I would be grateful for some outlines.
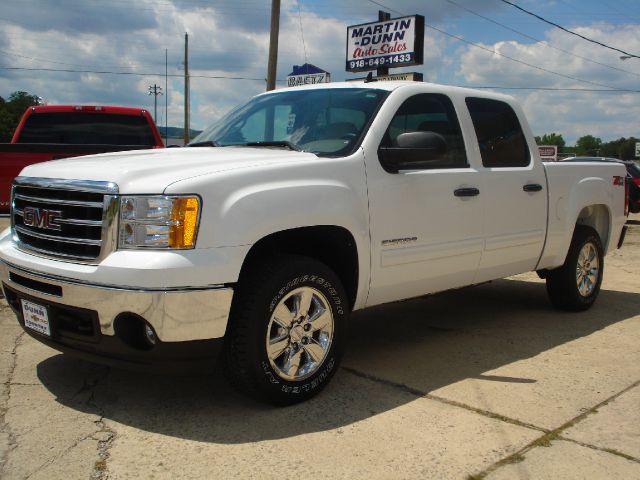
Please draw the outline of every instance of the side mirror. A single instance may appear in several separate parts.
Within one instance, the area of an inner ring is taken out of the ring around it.
[[[379,158],[384,169],[390,173],[397,173],[401,170],[419,169],[433,167],[443,160],[447,151],[446,141],[440,134],[433,132],[428,132],[419,131],[415,132],[409,132],[398,135],[397,140],[397,147],[379,147],[378,152]]]

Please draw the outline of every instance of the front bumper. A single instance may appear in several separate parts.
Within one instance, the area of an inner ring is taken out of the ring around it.
[[[24,328],[21,300],[27,300],[46,308],[51,329],[51,337],[39,334],[25,327],[26,331],[41,342],[62,351],[73,351],[92,360],[115,365],[178,363],[197,358],[214,357],[225,333],[234,290],[224,287],[189,289],[144,289],[119,288],[115,286],[84,284],[71,279],[25,271],[16,266],[0,261],[0,281],[7,301]],[[125,324],[134,322],[151,326],[156,338],[155,343],[145,342],[144,338],[131,338],[131,331]]]
[[[52,302],[64,304],[77,308],[95,311],[97,315],[100,331],[104,335],[114,336],[114,320],[123,313],[132,313],[145,319],[153,328],[159,339],[164,342],[174,342],[224,337],[233,293],[233,289],[221,287],[192,289],[142,289],[120,288],[115,286],[84,284],[69,279],[28,272],[17,267],[0,261],[0,282],[16,291],[33,297],[43,302]]]

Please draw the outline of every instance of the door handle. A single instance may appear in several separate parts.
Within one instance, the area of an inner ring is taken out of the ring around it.
[[[528,184],[523,186],[523,191],[528,192],[538,192],[542,190],[544,188],[539,184]]]
[[[471,187],[467,187],[463,188],[459,188],[454,191],[454,195],[457,197],[471,197],[479,195],[480,192],[479,189]]]

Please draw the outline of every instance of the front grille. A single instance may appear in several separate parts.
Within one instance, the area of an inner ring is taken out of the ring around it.
[[[46,256],[90,263],[98,261],[112,248],[112,225],[117,209],[116,199],[117,185],[108,182],[76,181],[22,177],[17,177],[14,182],[12,193],[12,225],[18,246],[22,249]]]

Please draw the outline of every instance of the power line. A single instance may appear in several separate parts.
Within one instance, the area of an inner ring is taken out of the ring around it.
[[[98,67],[95,65],[90,65],[69,63],[50,60],[13,53],[5,50],[0,50],[0,55],[11,57],[29,59],[27,60],[49,63],[70,66],[82,67],[87,68]],[[142,66],[154,66],[150,64],[136,64],[138,65],[122,66],[118,65],[108,66],[111,67],[120,68],[124,69],[129,68],[136,68]]]
[[[0,67],[0,70],[11,70],[34,71],[56,72],[69,73],[81,73],[104,74],[121,75],[144,76],[165,76],[165,73],[141,72],[127,72],[107,71],[89,70],[67,69],[39,68],[15,67]],[[242,80],[259,81],[264,82],[265,78],[237,77],[232,76],[196,75],[190,74],[191,78],[221,79],[232,80]],[[182,78],[184,74],[168,74],[169,77],[178,77]]]
[[[611,50],[616,51],[630,57],[636,58],[640,58],[640,56],[633,54],[617,48],[589,38],[577,33],[570,30],[560,25],[550,21],[540,16],[517,5],[507,0],[501,0],[502,2],[512,6],[517,9],[542,21],[546,23],[562,30],[568,33],[583,39],[587,41],[601,46]]]
[[[483,50],[526,66],[548,73],[565,78],[580,82],[613,90],[617,88],[608,85],[583,79],[569,75],[553,71],[509,56],[492,49],[483,46],[465,39],[457,35],[452,34],[425,22],[425,27],[429,28],[445,35]],[[367,1],[392,11],[400,15],[404,15],[403,13],[382,4],[374,0],[367,0]]]
[[[547,42],[524,33],[476,12],[461,5],[451,0],[444,0],[449,3],[476,16],[506,29],[524,37],[540,43],[548,47],[583,60],[614,70],[640,77],[640,74],[602,63],[555,46]]]
[[[565,78],[584,83],[607,88],[615,91],[615,87],[583,79],[569,75],[560,73],[514,58],[491,49],[467,40],[462,37],[452,34],[431,25],[425,24],[425,26],[450,37],[491,53],[518,63],[541,71]]]
[[[575,88],[538,87],[521,87],[499,86],[487,86],[465,85],[458,85],[463,88],[486,89],[509,90],[527,90],[559,92],[575,92],[598,93],[640,93],[640,90],[626,89],[597,89]]]
[[[640,93],[640,90],[607,88],[608,89],[568,88],[544,87],[521,87],[499,86],[490,86],[458,85],[464,88],[490,89],[507,90],[527,90],[569,92],[612,93]],[[107,71],[85,70],[61,69],[31,68],[17,67],[0,67],[0,70],[16,70],[39,71],[70,73],[83,73],[104,74],[123,75],[146,76],[163,76],[166,75],[162,73],[144,72],[119,72]],[[237,77],[226,76],[194,75],[190,74],[191,78],[217,79],[234,80],[242,80],[259,81],[264,82],[265,78]],[[168,77],[183,77],[183,74],[167,74]],[[284,81],[281,78],[277,81]]]

